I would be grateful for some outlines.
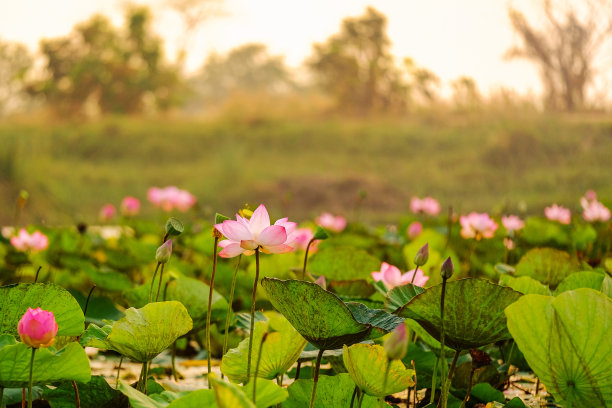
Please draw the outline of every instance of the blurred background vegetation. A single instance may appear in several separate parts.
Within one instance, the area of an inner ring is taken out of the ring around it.
[[[247,43],[224,54],[212,53],[197,72],[186,73],[185,56],[197,27],[224,12],[222,0],[169,0],[166,6],[179,13],[185,26],[178,58],[171,63],[164,53],[164,43],[151,26],[154,9],[127,4],[123,25],[117,26],[100,14],[78,24],[64,37],[41,40],[38,53],[33,54],[23,45],[0,40],[0,224],[11,224],[17,197],[23,188],[31,194],[25,220],[55,224],[96,220],[99,208],[108,201],[116,204],[128,194],[145,200],[147,187],[173,185],[188,189],[199,198],[199,211],[206,215],[218,211],[230,214],[245,203],[264,203],[294,218],[311,217],[325,210],[373,221],[388,221],[407,211],[411,195],[431,195],[460,212],[475,210],[539,212],[553,201],[578,209],[578,198],[588,189],[595,189],[606,204],[612,196],[611,170],[612,124],[608,99],[588,91],[599,74],[594,62],[609,49],[612,26],[612,3],[608,0],[588,0],[578,10],[545,0],[539,3],[544,19],[533,22],[520,9],[508,8],[508,16],[516,34],[517,46],[507,51],[507,58],[525,58],[537,66],[541,75],[543,94],[538,98],[503,89],[484,95],[473,78],[463,76],[451,82],[451,95],[444,95],[437,74],[406,57],[400,61],[391,52],[386,16],[370,6],[362,15],[339,20],[339,30],[324,42],[313,44],[312,53],[298,70],[287,67],[282,56],[271,54],[263,43]]]

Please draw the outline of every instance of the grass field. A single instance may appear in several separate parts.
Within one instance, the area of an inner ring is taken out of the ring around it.
[[[17,193],[23,188],[31,194],[23,221],[57,224],[96,220],[99,208],[108,201],[117,205],[124,196],[133,195],[145,201],[147,187],[174,184],[195,194],[205,215],[219,211],[230,214],[245,203],[266,203],[276,216],[282,214],[295,219],[311,217],[325,210],[373,221],[391,221],[408,210],[411,195],[430,195],[440,200],[443,207],[451,205],[459,212],[477,210],[517,212],[523,200],[529,213],[539,213],[545,205],[556,201],[578,210],[578,198],[589,188],[596,189],[604,203],[610,206],[612,197],[612,118],[601,116],[552,116],[528,113],[512,117],[483,113],[466,116],[446,115],[439,120],[434,114],[416,119],[340,119],[336,118],[299,120],[265,119],[247,121],[220,119],[210,121],[113,117],[94,122],[52,122],[17,120],[0,123],[0,224],[12,223]],[[152,208],[143,202],[144,211],[153,212]]]

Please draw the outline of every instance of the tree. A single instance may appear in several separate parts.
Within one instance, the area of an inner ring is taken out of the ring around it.
[[[26,47],[23,44],[0,41],[0,118],[21,108],[27,102],[27,96],[24,86],[25,77],[32,65],[33,59]]]
[[[389,51],[390,41],[386,34],[387,17],[369,6],[362,17],[344,19],[341,24],[340,32],[330,37],[326,42],[314,45],[313,54],[307,62],[322,88],[335,97],[339,105],[346,109],[361,112],[379,111],[394,108],[404,108],[406,101],[406,84],[402,81],[401,74],[394,64],[393,57]]]
[[[76,26],[71,34],[65,37],[41,41],[41,50],[46,59],[46,67],[47,77],[43,80],[30,85],[31,93],[44,95],[51,106],[64,114],[81,113],[138,113],[148,108],[166,109],[176,103],[179,86],[178,70],[163,62],[162,41],[153,34],[150,27],[151,16],[148,8],[135,6],[127,9],[126,24],[122,29],[115,28],[106,17],[98,15],[83,23]]]
[[[509,13],[511,24],[520,37],[521,45],[508,50],[507,56],[525,58],[532,61],[538,66],[545,93],[545,104],[547,108],[572,111],[584,108],[587,88],[593,80],[597,72],[595,66],[597,58],[612,34],[612,2],[608,0],[583,0],[577,4],[566,1],[558,1],[553,4],[550,0],[540,0],[542,19],[536,24],[530,23],[523,13],[511,7]]]

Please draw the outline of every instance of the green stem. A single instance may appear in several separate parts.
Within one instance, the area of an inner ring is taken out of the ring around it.
[[[157,276],[158,270],[161,264],[162,263],[158,262],[153,276],[151,284],[150,289],[148,300],[148,302],[149,304],[152,300],[152,293],[156,276]]]
[[[242,255],[240,255],[236,264],[232,280],[231,289],[229,298],[228,303],[228,310],[226,318],[225,327],[225,331],[223,349],[222,355],[224,356],[226,354],[228,345],[229,330],[230,320],[232,312],[232,307],[237,277],[237,274],[239,267],[241,261]],[[224,376],[222,372],[222,379]]]
[[[358,399],[358,408],[362,408],[362,404],[365,393],[361,391],[360,392]]]
[[[253,381],[253,393],[252,398],[253,404],[256,404],[256,383],[259,370],[262,353],[263,349],[263,345],[267,336],[267,331],[262,337],[258,354],[258,357],[254,374]]]
[[[178,378],[175,361],[176,363],[176,339],[173,344],[171,358],[171,368],[172,374],[174,381],[178,381]]]
[[[33,373],[34,363],[35,353],[37,349],[33,347],[32,346],[32,350],[30,364],[29,380],[28,391],[28,408],[32,408],[33,400],[32,387],[33,389]]]
[[[391,364],[392,359],[387,359],[387,362],[383,379],[383,383],[382,392],[385,393],[386,391],[386,387]]]
[[[411,360],[411,362],[412,368],[415,373],[414,392],[414,404],[413,404],[415,408],[417,407],[417,379],[418,381],[415,364],[414,360]],[[410,391],[408,388],[407,405],[408,406],[409,405],[409,401]]]
[[[37,283],[40,271],[42,267],[43,266],[39,266],[36,273],[34,281],[34,283]]]
[[[461,408],[465,408],[467,401],[469,401],[469,399],[471,392],[473,384],[473,378],[474,370],[473,368],[470,372],[469,382],[467,391],[465,396],[460,407]]]
[[[301,362],[299,361],[298,360],[297,364],[295,376],[294,380],[298,380],[300,375],[301,367]]]
[[[308,243],[306,248],[303,266],[302,275],[301,280],[303,281],[305,277],[305,274],[307,265],[309,250],[311,245],[315,240],[315,238],[312,238]]]
[[[441,338],[440,342],[441,346],[440,352],[441,372],[441,395],[438,404],[440,407],[440,402],[444,397],[444,386],[445,372],[444,374],[446,364],[445,355],[445,342],[444,319],[445,291],[447,278],[443,277],[441,297]],[[432,390],[433,393],[436,390]]]
[[[114,388],[118,389],[119,388],[120,374],[122,363],[124,358],[123,354],[120,358],[120,359],[117,371],[116,382],[116,387]]]
[[[256,272],[252,294],[251,310],[250,317],[249,349],[248,353],[247,370],[247,384],[250,379],[251,366],[253,338],[254,332],[254,321],[255,309],[256,293],[259,276],[260,264],[260,253],[259,248],[255,250],[256,262]]]
[[[460,350],[456,350],[452,361],[450,366],[448,375],[443,385],[443,393],[441,399],[442,404],[441,407],[445,408],[447,407],[448,395],[450,388],[452,379],[456,365],[456,363],[460,353]],[[439,401],[438,406],[441,406]]]
[[[161,286],[163,279],[163,275],[165,264],[162,264],[161,266],[159,282],[158,286],[158,290],[156,296],[155,302],[157,302],[161,291]]]
[[[353,408],[354,404],[354,401],[358,391],[358,387],[356,386],[355,386],[351,399],[350,408]]]
[[[76,383],[73,379],[72,383],[75,393],[75,402],[76,408],[81,408],[80,399],[78,388]]]
[[[4,400],[3,399],[4,389],[5,388],[0,386],[0,408],[5,408]]]
[[[414,282],[416,275],[418,271],[419,266],[417,264],[412,278],[410,283],[413,284],[414,284]]]
[[[324,349],[320,349],[318,354],[317,356],[314,374],[313,381],[313,387],[309,407],[312,408],[314,407],[315,400],[316,394],[316,390],[318,382],[320,366],[322,356],[324,352]]]
[[[211,351],[210,328],[211,320],[212,298],[213,294],[214,282],[216,272],[217,260],[217,253],[219,238],[216,233],[214,238],[213,255],[213,266],[210,284],[209,290],[208,305],[206,324],[207,355],[207,362],[208,376],[211,372]],[[208,383],[209,390],[212,384]]]
[[[434,367],[432,379],[431,394],[430,400],[430,404],[434,404],[436,385],[437,373],[438,367],[441,363],[440,356],[438,356],[436,361],[436,365]]]

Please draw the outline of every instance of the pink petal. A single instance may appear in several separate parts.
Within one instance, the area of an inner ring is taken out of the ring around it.
[[[242,248],[248,250],[254,250],[258,248],[259,246],[256,241],[252,240],[244,240],[240,242],[241,249]]]
[[[223,229],[223,234],[229,239],[233,241],[238,242],[245,240],[252,240],[253,236],[249,230],[242,223],[235,221],[229,220],[225,220],[222,227]]]
[[[282,244],[281,245],[271,246],[263,246],[261,250],[265,253],[276,254],[287,253],[292,251],[293,249],[294,248],[288,245]]]
[[[231,258],[239,255],[243,253],[244,249],[237,243],[231,243],[227,245],[226,244],[224,248],[218,255],[223,258]]]
[[[249,224],[249,228],[253,235],[253,237],[257,237],[265,228],[270,226],[270,219],[267,211],[264,205],[262,203],[253,213],[250,219]]]
[[[274,246],[282,244],[286,242],[287,238],[287,234],[285,228],[282,226],[276,225],[272,225],[264,229],[258,236],[257,241],[260,245],[265,246]]]

